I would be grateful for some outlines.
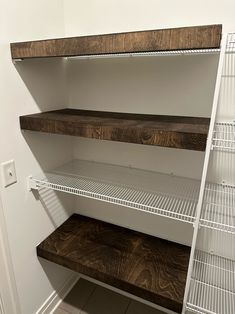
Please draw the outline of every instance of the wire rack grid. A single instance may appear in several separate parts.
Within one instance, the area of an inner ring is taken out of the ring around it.
[[[123,53],[103,54],[84,55],[71,57],[67,57],[68,60],[91,59],[108,58],[113,58],[118,57],[116,58],[125,57],[146,57],[161,56],[182,55],[188,55],[209,54],[218,54],[220,50],[219,48],[212,48],[210,49],[205,49],[177,50],[159,51],[147,52],[143,52]]]
[[[226,232],[235,234],[235,187],[227,185],[211,183],[209,183],[206,185],[204,197],[203,208],[201,217],[200,222],[201,226]]]
[[[155,173],[151,173],[152,177],[158,184],[154,192],[155,185],[150,181],[150,186],[143,184],[144,176],[148,177],[148,172],[131,170],[129,177],[124,175],[126,171],[124,167],[106,165],[102,164],[101,169],[99,163],[92,163],[81,161],[76,161],[79,166],[80,171],[65,171],[61,168],[51,172],[48,172],[43,175],[31,178],[31,187],[51,189],[98,200],[131,208],[138,210],[171,218],[193,224],[196,210],[199,185],[198,181],[185,178]],[[121,169],[122,171],[118,179],[114,176],[112,181],[110,181],[111,171],[112,169],[114,174]],[[133,183],[131,183],[130,177],[133,177]],[[123,177],[122,182],[120,181],[120,177]],[[99,174],[103,171],[104,175]],[[104,173],[108,173],[107,177]],[[87,172],[86,176],[83,175]]]
[[[187,304],[187,309],[195,313],[212,314],[222,314],[235,313],[235,262],[231,260],[218,256],[197,250],[195,253],[194,268],[190,286],[189,298]]]
[[[220,150],[235,152],[235,123],[224,123],[220,122],[222,123],[216,123],[214,130],[214,132],[212,148]]]
[[[193,259],[193,271],[190,280],[190,285],[189,292],[186,304],[186,308],[190,313],[207,314],[231,314],[235,313],[235,270],[234,249],[235,219],[235,187],[227,185],[212,183],[207,183],[205,188],[201,215],[200,220],[200,226],[207,227],[200,230],[200,237],[197,238],[197,249],[194,254]],[[233,106],[234,98],[233,86],[235,77],[234,72],[235,34],[232,33],[227,36],[226,57],[224,63],[224,67],[222,77],[224,78],[223,83],[220,88],[221,96],[217,116],[217,122],[214,127],[212,145],[212,149],[220,150],[228,152],[235,152],[235,124],[232,120],[234,110]]]

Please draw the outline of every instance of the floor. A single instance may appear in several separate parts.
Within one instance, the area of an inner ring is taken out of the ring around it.
[[[97,285],[81,278],[53,314],[165,314],[162,312],[157,310],[136,301],[129,299],[129,298]]]

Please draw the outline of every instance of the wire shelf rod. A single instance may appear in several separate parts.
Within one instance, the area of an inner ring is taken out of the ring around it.
[[[100,54],[86,55],[77,56],[65,57],[69,60],[90,59],[97,58],[95,59],[104,58],[112,58],[119,57],[117,58],[124,57],[149,57],[160,56],[183,55],[212,54],[216,54],[220,52],[220,48],[212,48],[210,49],[201,49],[181,50],[163,51],[143,52],[123,53],[104,54]]]

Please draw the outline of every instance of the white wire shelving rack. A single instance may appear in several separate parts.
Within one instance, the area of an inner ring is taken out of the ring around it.
[[[123,167],[100,163],[79,160],[75,160],[67,164],[54,170],[45,173],[38,176],[30,177],[29,182],[30,188],[36,189],[45,188],[94,199],[123,206],[150,213],[190,223],[194,223],[199,189],[199,181],[185,178]],[[226,186],[221,184],[207,183],[205,190],[205,196],[202,214],[200,221],[201,226],[224,231],[231,233],[235,233],[235,213],[232,212],[235,205],[235,187]],[[147,179],[143,183],[143,178]],[[138,185],[136,182],[142,182]]]
[[[145,212],[162,216],[189,223],[194,222],[199,190],[199,181],[191,179],[130,168],[100,163],[78,160],[74,160],[66,165],[41,175],[29,178],[29,188],[34,189],[45,188],[94,199],[127,207]]]
[[[208,48],[206,49],[194,49],[174,50],[145,52],[120,53],[104,54],[96,54],[86,55],[74,56],[64,57],[65,60],[72,61],[81,60],[100,59],[119,58],[146,57],[167,56],[182,56],[193,55],[214,54],[219,54],[220,50],[219,48]],[[16,63],[24,61],[24,59],[18,59],[14,59],[12,63]]]
[[[226,184],[206,183],[202,195],[201,211],[197,212],[198,224],[197,230],[194,234],[194,251],[191,250],[190,267],[187,281],[183,313],[214,314],[235,314],[235,256],[234,252],[235,218],[235,186]],[[207,145],[208,163],[209,163],[210,148],[221,151],[223,155],[231,152],[235,152],[235,123],[230,120],[234,113],[233,104],[235,94],[232,89],[235,77],[234,73],[235,65],[234,59],[235,45],[235,34],[228,34],[225,51],[225,58],[221,57],[223,64],[223,70],[221,71],[221,61],[217,77],[217,85],[215,90],[214,105],[214,115],[212,120],[213,126],[213,134],[211,144]],[[224,164],[214,164],[213,172],[223,171]],[[204,237],[202,241],[199,239],[205,230],[209,230],[210,234]],[[221,88],[223,82],[223,92],[219,97],[218,92]],[[225,117],[229,117],[230,121],[220,121]],[[233,182],[234,177],[231,173],[229,179]],[[207,168],[205,174],[205,181],[207,177]],[[224,79],[222,84],[220,79]],[[228,155],[232,158],[233,154]]]
[[[234,123],[224,122],[219,122],[221,123],[216,123],[214,130],[214,134],[213,139],[212,148],[215,149],[233,152],[235,152],[235,121]]]
[[[187,305],[187,309],[194,313],[217,314],[231,314],[235,313],[235,261],[201,251],[197,250],[195,253],[193,273],[191,280],[191,286]]]
[[[222,231],[235,234],[235,187],[227,185],[211,183],[207,183],[205,190],[204,199],[201,218],[200,223],[201,226]]]
[[[67,60],[76,60],[93,59],[112,58],[143,57],[165,56],[169,56],[178,55],[176,56],[183,55],[190,55],[211,54],[217,54],[221,51],[220,50],[219,48],[212,48],[208,49],[196,49],[174,50],[146,52],[142,52],[124,53],[103,54],[99,54],[87,55],[76,56],[66,57]]]
[[[221,108],[225,105],[227,112],[227,116],[231,117],[231,112],[233,112],[232,117],[234,121],[219,121],[215,124],[213,137],[212,148],[218,150],[230,152],[235,152],[235,122],[234,109],[230,108],[233,107],[235,103],[235,95],[234,91],[235,87],[235,61],[234,57],[235,49],[235,33],[229,33],[226,48],[226,53],[227,55],[225,59],[223,72],[222,77],[223,81],[226,80],[226,82],[223,82],[224,86],[224,94],[222,98]]]

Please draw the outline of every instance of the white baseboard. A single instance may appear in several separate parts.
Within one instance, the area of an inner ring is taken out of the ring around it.
[[[73,275],[67,279],[63,285],[57,290],[53,291],[51,295],[50,295],[39,309],[35,314],[52,314],[66,296],[77,282],[79,278],[80,277],[76,274],[77,275]]]

